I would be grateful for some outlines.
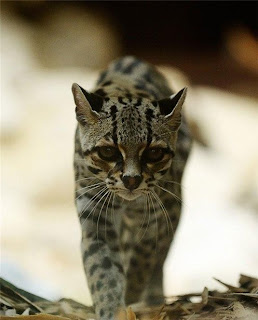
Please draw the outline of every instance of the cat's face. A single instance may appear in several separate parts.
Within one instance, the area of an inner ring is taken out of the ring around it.
[[[105,181],[107,188],[122,198],[129,200],[133,200],[144,194],[148,193],[159,179],[165,174],[171,165],[172,159],[175,153],[175,149],[177,137],[177,132],[180,122],[180,107],[176,113],[178,103],[182,94],[177,99],[173,109],[168,113],[169,117],[165,114],[162,114],[162,107],[168,102],[154,102],[147,99],[125,99],[112,98],[102,101],[102,106],[98,111],[94,111],[92,104],[87,103],[90,97],[85,98],[85,91],[79,91],[80,87],[73,89],[77,109],[77,118],[79,122],[81,146],[86,165],[89,171],[98,178]],[[92,110],[86,110],[89,104]],[[80,101],[77,100],[79,95]],[[164,108],[168,108],[167,104]]]

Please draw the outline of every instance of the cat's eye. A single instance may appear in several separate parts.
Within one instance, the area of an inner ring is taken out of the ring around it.
[[[98,147],[97,152],[99,157],[104,160],[109,161],[115,161],[119,158],[120,154],[119,150],[117,148],[109,146],[101,146],[103,147]]]
[[[163,148],[150,148],[144,151],[144,157],[147,162],[157,162],[161,160],[164,156],[165,152]]]

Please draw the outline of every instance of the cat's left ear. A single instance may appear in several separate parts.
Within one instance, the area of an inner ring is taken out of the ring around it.
[[[186,87],[185,87],[177,93],[165,99],[159,100],[158,103],[160,109],[160,113],[165,116],[165,120],[166,119],[168,124],[175,130],[179,128],[181,121],[181,113],[182,107],[186,97],[187,89]]]
[[[87,92],[87,91],[78,85],[79,84],[74,83],[72,86],[72,90],[76,107],[76,115],[78,122],[82,124],[82,125],[93,124],[99,121],[99,116],[98,112],[101,110],[103,103],[103,98],[95,94]]]

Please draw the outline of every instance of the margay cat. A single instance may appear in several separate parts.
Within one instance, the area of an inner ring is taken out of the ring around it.
[[[179,220],[181,208],[180,200],[181,196],[180,183],[190,148],[190,139],[185,123],[181,118],[181,110],[186,94],[185,88],[174,95],[166,80],[154,67],[133,57],[124,57],[115,61],[101,74],[94,91],[90,93],[74,83],[72,89],[76,106],[76,114],[78,122],[75,140],[75,157],[74,162],[76,186],[76,204],[82,230],[82,254],[85,271],[98,318],[102,320],[113,320],[117,311],[127,305],[143,299],[149,304],[161,303],[163,294],[162,285],[162,268]]]

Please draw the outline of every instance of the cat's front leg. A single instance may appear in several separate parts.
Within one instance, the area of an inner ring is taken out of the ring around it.
[[[125,309],[124,297],[125,285],[125,279],[123,269],[120,260],[118,241],[117,235],[110,221],[103,222],[108,226],[104,228],[99,225],[100,221],[96,222],[93,220],[86,223],[83,227],[81,247],[84,267],[95,308],[98,319],[105,320],[114,320],[117,313]]]

